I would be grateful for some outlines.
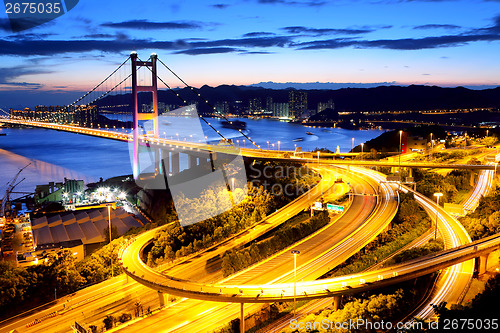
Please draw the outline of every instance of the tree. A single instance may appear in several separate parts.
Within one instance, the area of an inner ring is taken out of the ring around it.
[[[31,281],[29,274],[25,268],[15,267],[8,262],[0,261],[0,308],[2,308],[12,304],[19,303],[25,298],[27,290]]]
[[[103,323],[104,325],[107,330],[112,329],[114,325],[115,319],[112,315],[108,315],[104,318]]]

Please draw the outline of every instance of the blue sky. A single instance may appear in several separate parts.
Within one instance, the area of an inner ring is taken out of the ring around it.
[[[314,82],[420,84],[447,86],[475,86],[479,88],[500,85],[500,0],[411,0],[332,1],[314,0],[203,0],[167,1],[81,0],[74,8],[64,15],[41,26],[18,33],[11,32],[4,10],[0,16],[0,107],[71,103],[83,91],[87,91],[106,76],[135,49],[143,59],[154,52],[192,86],[230,84],[242,85],[268,81],[281,82]],[[181,84],[161,71],[160,76],[173,86]]]

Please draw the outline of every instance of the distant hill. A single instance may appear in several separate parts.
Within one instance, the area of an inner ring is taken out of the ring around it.
[[[462,87],[450,88],[445,88],[434,86],[411,85],[406,87],[398,86],[382,86],[371,88],[345,88],[334,90],[308,90],[308,109],[315,109],[318,102],[325,102],[332,99],[335,104],[335,112],[349,111],[353,112],[362,111],[398,111],[444,109],[481,108],[500,108],[500,87],[492,89],[473,90]],[[272,97],[273,102],[287,102],[290,89],[269,89],[258,87],[223,85],[216,87],[205,86],[197,90],[203,98],[208,100],[212,105],[220,101],[227,101],[234,104],[238,100],[246,108],[251,98],[260,98],[264,108],[268,97]],[[99,101],[97,105],[112,105],[131,101],[131,94],[123,96],[109,96]],[[170,104],[182,104],[178,98],[170,91],[159,91],[159,102]],[[193,101],[201,102],[188,88],[176,90],[182,98],[189,102]],[[139,97],[139,104],[151,103],[151,95],[143,92]],[[211,112],[210,108],[204,103],[199,103],[199,111],[203,113]]]

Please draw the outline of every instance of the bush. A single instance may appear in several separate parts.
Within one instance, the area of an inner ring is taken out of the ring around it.
[[[122,313],[118,318],[118,320],[120,323],[124,323],[132,319],[132,315],[128,313]]]
[[[249,247],[242,249],[229,251],[225,253],[222,259],[222,270],[224,277],[228,276],[255,263],[260,261],[287,247],[301,239],[311,234],[326,225],[330,220],[327,212],[322,211],[318,214],[304,221],[297,223],[294,222],[296,217],[289,219],[284,226],[277,231],[273,236],[253,244]]]

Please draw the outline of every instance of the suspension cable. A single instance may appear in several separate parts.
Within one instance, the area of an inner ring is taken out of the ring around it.
[[[93,92],[100,86],[105,82],[122,67],[130,58],[130,55],[124,62],[109,75],[101,82],[97,85],[91,90],[81,97],[74,102],[67,106],[73,106],[87,96]],[[92,102],[92,103],[99,99],[98,97],[97,99]]]
[[[216,114],[225,120],[235,129],[239,131],[241,135],[242,135],[246,138],[256,147],[260,150],[262,150],[259,145],[258,145],[244,133],[243,133],[241,129],[237,128],[233,123],[232,121],[228,120],[228,118],[220,112],[212,105],[211,105],[209,101],[203,98],[193,87],[189,85],[173,71],[160,59],[158,57],[158,61],[169,71],[178,79],[188,88],[194,93],[202,100],[211,108],[216,112]],[[206,123],[210,125],[204,118],[204,117],[200,115],[200,119],[201,117]],[[174,91],[168,86],[167,84],[167,88],[172,91]],[[179,97],[180,97],[177,93],[175,94]],[[219,131],[215,130],[219,133],[220,135]],[[161,79],[160,80],[165,84]]]
[[[185,100],[176,92],[164,81],[161,78],[157,73],[157,79],[158,79],[172,92],[186,105],[187,105],[187,101]],[[197,115],[212,129],[221,137],[226,141],[228,141],[220,132],[220,131],[213,127],[210,122],[209,122],[200,114]],[[152,72],[151,68],[147,67],[151,72]],[[233,145],[234,147],[234,143],[232,143]]]

